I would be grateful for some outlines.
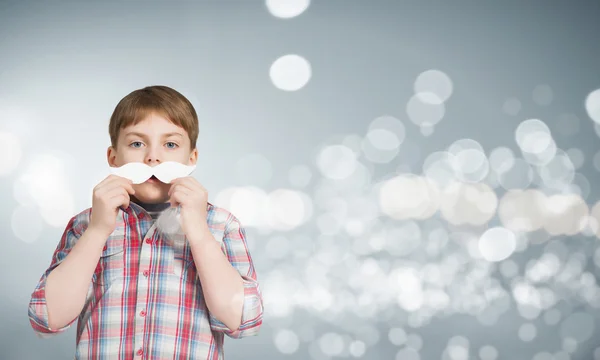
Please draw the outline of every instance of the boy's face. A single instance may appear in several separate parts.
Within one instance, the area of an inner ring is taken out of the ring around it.
[[[142,162],[150,166],[154,166],[167,161],[174,161],[189,165],[197,164],[197,149],[192,150],[190,140],[186,131],[160,115],[153,113],[137,124],[121,129],[117,142],[117,148],[109,147],[107,154],[109,166],[118,167],[131,162]],[[166,184],[153,177],[144,183],[133,185],[135,192],[135,198],[144,203],[158,203],[167,202],[170,184]]]

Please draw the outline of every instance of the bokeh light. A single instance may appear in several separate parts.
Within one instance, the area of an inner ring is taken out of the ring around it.
[[[423,102],[438,105],[447,101],[453,93],[453,84],[449,76],[440,70],[432,69],[420,73],[414,83],[414,92]]]
[[[589,118],[595,122],[596,124],[600,124],[600,89],[596,89],[588,94],[585,100],[585,109]]]
[[[16,169],[20,162],[22,157],[22,147],[21,142],[17,135],[7,132],[0,132],[0,154],[3,154],[0,158],[0,176],[6,176],[10,174]]]
[[[284,19],[287,19],[299,16],[308,8],[310,4],[310,0],[266,0],[265,3],[268,10],[273,16]]]
[[[273,85],[283,91],[297,91],[304,87],[309,81],[312,75],[312,69],[310,64],[304,57],[294,54],[285,55],[275,60],[271,66],[269,74]]]

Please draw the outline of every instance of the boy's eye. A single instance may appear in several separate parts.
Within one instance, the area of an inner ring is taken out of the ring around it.
[[[135,148],[136,147],[141,147],[142,145],[143,144],[139,141],[134,141],[136,142],[132,142],[130,145],[130,146]]]
[[[167,142],[167,147],[172,149],[177,147],[178,145],[176,143],[172,142]]]

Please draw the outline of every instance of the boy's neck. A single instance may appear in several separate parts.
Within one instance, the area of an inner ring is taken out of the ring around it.
[[[150,214],[153,219],[157,219],[161,212],[170,207],[170,203],[169,202],[159,203],[145,203],[140,201],[136,198],[132,196],[131,201],[135,203],[141,207],[147,212]]]

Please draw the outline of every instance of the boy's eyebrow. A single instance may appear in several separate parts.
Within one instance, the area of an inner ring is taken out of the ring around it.
[[[137,132],[130,132],[125,134],[126,138],[128,136],[135,136],[143,138],[147,138],[147,135]],[[164,134],[163,135],[164,138],[172,136],[177,136],[182,137],[184,136],[180,133],[176,132],[172,132]]]

